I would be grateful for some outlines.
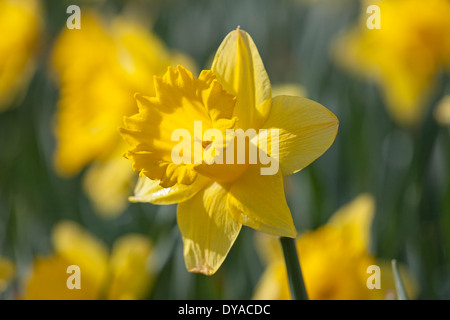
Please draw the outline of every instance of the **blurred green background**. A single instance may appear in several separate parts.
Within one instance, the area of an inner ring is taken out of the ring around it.
[[[45,36],[38,57],[37,68],[27,88],[0,117],[0,255],[13,261],[17,269],[16,279],[0,297],[12,300],[22,288],[21,278],[26,275],[36,255],[52,253],[51,232],[55,224],[63,219],[75,220],[110,247],[119,236],[132,232],[142,234],[152,239],[156,247],[158,271],[154,286],[146,298],[155,299],[249,299],[265,267],[255,248],[254,230],[244,227],[223,265],[213,277],[188,273],[184,265],[182,240],[176,224],[176,206],[157,206],[150,204],[130,204],[118,218],[107,219],[98,214],[82,189],[82,173],[71,179],[60,178],[54,171],[53,158],[56,142],[52,128],[60,91],[49,72],[49,58],[53,42],[65,26],[67,5],[78,4],[82,11],[89,6],[100,13],[120,14],[126,5],[134,5],[153,22],[153,30],[169,48],[178,50],[192,57],[200,69],[208,69],[215,51],[225,36],[239,25],[251,35],[257,46],[273,86],[286,83],[297,83],[305,89],[307,97],[324,105],[338,117],[340,125],[336,140],[330,149],[309,167],[286,179],[286,195],[298,231],[312,230],[325,223],[334,211],[363,192],[370,192],[376,198],[376,212],[372,229],[372,252],[377,258],[396,259],[405,264],[416,278],[420,289],[418,299],[450,299],[450,133],[449,126],[439,126],[433,117],[433,110],[440,99],[450,92],[449,74],[440,73],[421,124],[413,128],[405,128],[396,124],[389,115],[379,87],[375,82],[356,77],[339,67],[331,58],[330,47],[335,38],[357,22],[361,11],[361,1],[311,1],[233,0],[221,1],[191,0],[168,1],[44,1]]]

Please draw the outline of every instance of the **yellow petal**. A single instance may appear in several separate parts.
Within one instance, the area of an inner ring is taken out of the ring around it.
[[[299,97],[285,96],[278,96],[273,99],[272,109],[268,118],[263,127],[266,129],[279,129],[279,134],[278,153],[264,150],[264,146],[271,146],[271,140],[270,136],[259,136],[259,146],[268,154],[273,158],[279,161],[281,171],[283,175],[288,175],[299,171],[308,165],[323,154],[332,144],[336,136],[339,123],[338,119],[327,109],[319,104],[311,100]]]
[[[188,200],[205,187],[209,183],[209,179],[199,175],[192,185],[175,184],[173,187],[166,188],[162,187],[159,180],[154,180],[150,179],[145,176],[139,177],[133,196],[129,198],[129,201],[134,202],[147,202],[160,205],[163,205],[179,203]]]
[[[337,229],[349,242],[357,250],[365,252],[369,249],[369,247],[371,236],[371,227],[373,218],[375,211],[375,202],[373,197],[368,194],[362,194],[348,204],[344,206],[334,213],[327,224]]]
[[[365,251],[355,250],[353,243],[346,238],[335,228],[326,224],[314,231],[308,232],[300,236],[297,241],[297,247],[300,257],[300,261],[307,291],[310,299],[324,299],[328,300],[343,299],[383,299],[383,292],[380,290],[371,290],[367,288],[366,282],[368,277],[367,268],[371,265],[376,264],[375,259]]]
[[[112,249],[110,264],[110,284],[108,292],[108,299],[122,299],[131,300],[144,298],[148,291],[151,287],[153,282],[153,265],[151,261],[151,254],[154,247],[147,237],[137,234],[128,234],[116,240]]]
[[[233,216],[236,220],[243,224],[260,231],[279,236],[295,238],[297,234],[292,218],[291,214],[286,202],[283,185],[283,178],[280,171],[274,175],[261,175],[259,166],[254,165],[250,165],[245,173],[235,182],[230,187],[227,202]]]
[[[82,280],[88,281],[94,291],[100,291],[106,281],[108,264],[108,252],[106,246],[99,240],[74,222],[68,221],[62,221],[56,225],[53,231],[52,238],[53,245],[57,254],[67,261],[71,265],[77,265],[81,268]]]
[[[233,137],[233,134],[222,134],[223,141],[215,140],[207,147],[214,151],[214,155],[207,156],[204,152],[203,158],[204,162],[196,166],[195,171],[217,182],[226,183],[230,183],[238,179],[245,171],[247,169],[248,163],[241,164],[237,163],[238,145],[236,142],[237,137]],[[228,152],[233,152],[233,156],[232,161],[228,161]],[[211,163],[211,162],[219,159],[220,163],[215,162]],[[215,155],[217,151],[218,156]]]
[[[20,0],[16,1],[0,1],[0,30],[2,30],[2,40],[0,44],[0,112],[11,106],[15,99],[19,99],[24,90],[28,84],[34,72],[36,65],[36,54],[38,50],[42,36],[43,26],[43,14],[41,6],[41,1],[35,0]]]
[[[450,123],[450,95],[446,95],[439,101],[434,111],[434,117],[437,122],[442,125],[449,125]]]
[[[212,121],[214,129],[219,127],[218,122],[222,119],[232,119],[234,110],[236,97],[228,94],[227,95],[220,84],[216,79],[216,75],[212,71],[208,70],[203,70],[198,78],[206,83],[209,87],[201,92],[204,105]]]
[[[26,283],[24,295],[20,299],[31,300],[93,300],[100,299],[100,288],[96,282],[90,282],[95,279],[89,277],[85,277],[84,268],[80,266],[80,289],[69,289],[67,286],[67,280],[71,275],[67,273],[67,267],[77,263],[67,260],[62,255],[56,255],[49,257],[38,257],[34,262],[32,272]]]
[[[268,266],[264,272],[255,289],[252,299],[255,300],[291,300],[291,298],[288,286],[288,280],[286,272],[286,268],[283,262],[275,261]]]
[[[257,129],[265,120],[269,114],[272,96],[270,82],[257,48],[252,39],[248,33],[238,28],[227,35],[218,49],[212,65],[212,69],[225,90],[238,98],[234,113],[239,119],[237,126],[244,129],[252,128]]]
[[[142,174],[153,180],[160,180],[160,185],[164,188],[168,188],[178,184],[190,185],[194,183],[197,177],[197,172],[193,170],[194,166],[191,164],[175,164],[169,161],[160,159],[160,156],[149,151],[139,150],[147,147],[138,146],[126,153],[125,157],[131,161],[133,170]],[[126,130],[122,130],[121,133],[126,134]]]
[[[114,218],[121,214],[128,205],[127,199],[132,190],[132,184],[136,181],[137,175],[132,169],[129,162],[119,154],[113,154],[115,155],[106,161],[93,163],[89,168],[83,178],[83,186],[85,191],[94,205],[99,214],[106,218]]]
[[[201,99],[197,95],[197,83],[190,72],[180,66],[176,69],[169,68],[163,79],[155,78],[156,97],[135,96],[139,109],[139,113],[125,119],[125,128],[120,129],[122,136],[133,148],[127,152],[126,157],[131,160],[135,171],[140,171],[151,179],[160,180],[163,187],[171,187],[177,183],[192,184],[198,175],[193,169],[193,159],[190,164],[172,164],[172,151],[179,142],[172,140],[172,134],[175,130],[186,129],[190,134],[191,146],[195,143],[194,122],[201,121],[203,131],[212,126],[211,121]]]
[[[303,97],[307,98],[307,93],[305,88],[299,84],[295,83],[282,83],[284,84],[279,84],[272,87],[272,96],[274,97],[282,95],[295,96]]]
[[[161,76],[166,72],[168,66],[175,66],[179,63],[187,61],[190,66],[194,67],[192,61],[187,57],[179,53],[172,53],[155,33],[149,31],[146,25],[131,15],[126,17],[126,14],[113,19],[111,23],[110,32],[117,44],[116,51],[117,61],[126,72],[126,82],[131,85],[134,92],[130,92],[132,96],[136,92],[144,92],[149,95],[154,93],[153,88],[147,84],[152,82],[154,75]]]
[[[120,138],[117,133],[117,129],[121,124],[124,115],[130,115],[136,108],[133,97],[135,90],[125,80],[126,72],[118,61],[115,42],[109,30],[105,27],[97,16],[88,11],[82,15],[82,29],[74,31],[65,28],[56,41],[52,56],[52,64],[57,73],[61,89],[61,96],[58,102],[55,132],[57,139],[57,149],[55,155],[55,163],[58,173],[65,176],[77,174],[85,165],[94,160],[98,160],[109,154],[116,148]]]
[[[9,260],[5,258],[1,257],[0,258],[0,293],[4,291],[7,287],[13,278],[16,272],[16,269],[13,263]]]
[[[140,113],[125,118],[125,128],[119,129],[123,137],[133,148],[126,153],[127,158],[131,160],[135,171],[140,171],[152,180],[160,180],[161,186],[166,188],[174,186],[176,183],[189,185],[193,183],[197,177],[197,173],[194,169],[194,164],[202,163],[202,155],[197,163],[196,160],[197,149],[201,150],[206,147],[203,140],[206,130],[215,128],[224,130],[233,126],[236,120],[231,118],[236,99],[224,91],[211,72],[203,72],[198,79],[194,79],[192,73],[179,65],[177,69],[169,68],[163,78],[155,78],[156,97],[136,96]],[[172,140],[175,130],[182,131],[182,144],[187,142],[189,154],[186,161],[176,164],[172,162],[172,152],[181,142]],[[201,126],[196,130],[196,124]]]
[[[230,214],[226,204],[227,190],[217,183],[213,183],[209,187],[198,193],[191,199],[178,205],[177,216],[178,225],[182,234],[184,246],[184,256],[187,269],[191,272],[202,273],[208,275],[213,275],[223,262],[241,229],[241,224],[235,221]]]

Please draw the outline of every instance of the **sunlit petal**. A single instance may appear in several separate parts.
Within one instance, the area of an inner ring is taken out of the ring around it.
[[[193,198],[178,205],[177,218],[178,224],[183,238],[185,262],[188,270],[192,272],[202,273],[208,275],[213,275],[223,262],[241,229],[241,224],[235,221],[230,214],[226,204],[227,190],[217,183],[213,183],[212,185],[195,195]]]
[[[116,240],[113,246],[110,259],[110,274],[108,294],[108,299],[121,299],[132,300],[144,298],[153,284],[153,265],[151,259],[151,254],[154,247],[147,237],[137,234],[128,234]]]
[[[337,229],[342,235],[342,237],[346,238],[352,245],[355,250],[359,250],[365,252],[369,250],[371,235],[371,226],[375,211],[375,199],[369,194],[361,194],[355,199],[335,212],[328,222],[329,225]]]
[[[177,184],[168,188],[161,187],[159,180],[152,180],[144,176],[138,178],[138,181],[133,196],[128,199],[132,202],[147,202],[160,205],[163,205],[179,203],[188,200],[210,183],[210,180],[200,175],[191,185]]]
[[[86,230],[74,222],[68,221],[62,221],[55,226],[52,236],[52,241],[56,254],[69,263],[66,268],[70,265],[78,265],[83,274],[83,280],[89,281],[93,291],[99,291],[104,284],[107,276],[108,266],[108,251],[106,245],[96,238]]]
[[[248,33],[238,28],[227,35],[218,49],[212,65],[212,69],[217,75],[218,80],[227,91],[237,97],[237,102],[233,113],[239,118],[238,127],[243,129],[254,128],[258,128],[264,121],[267,117],[270,110],[272,96],[270,82],[259,53],[252,39]]]
[[[232,113],[235,103],[235,98],[224,91],[211,72],[203,72],[198,79],[194,79],[193,74],[180,65],[177,69],[169,68],[163,78],[155,78],[156,97],[136,96],[140,113],[125,118],[125,128],[119,129],[123,137],[133,147],[125,154],[133,163],[133,170],[141,172],[152,180],[160,180],[161,186],[167,188],[177,184],[191,185],[197,177],[197,173],[194,169],[196,164],[201,164],[204,158],[201,153],[196,161],[197,149],[203,150],[211,141],[203,141],[207,129],[218,129],[222,135],[227,128],[233,128],[236,120],[232,118]],[[182,143],[187,139],[189,155],[186,162],[174,163],[173,158],[173,150],[181,142],[172,140],[175,131],[183,132]]]
[[[271,140],[270,135],[264,136],[260,135],[259,146],[275,160],[279,161],[281,171],[285,176],[296,172],[307,166],[323,154],[332,144],[336,136],[339,123],[338,119],[327,109],[319,104],[311,100],[299,97],[283,96],[278,96],[273,99],[272,110],[267,120],[263,126],[266,129],[279,129],[278,153],[263,148],[271,145]]]
[[[250,165],[246,172],[235,182],[230,187],[227,202],[234,218],[241,223],[257,230],[278,236],[282,236],[294,238],[297,234],[292,218],[291,214],[286,202],[283,185],[283,178],[280,171],[274,175],[261,175],[259,166]]]

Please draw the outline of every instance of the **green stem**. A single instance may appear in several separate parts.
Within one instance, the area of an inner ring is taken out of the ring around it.
[[[292,299],[297,300],[308,300],[305,285],[304,283],[296,247],[296,240],[291,238],[284,237],[280,237],[280,241],[283,251],[288,278],[289,286]]]

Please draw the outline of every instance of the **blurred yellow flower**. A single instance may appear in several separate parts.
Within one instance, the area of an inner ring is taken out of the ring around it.
[[[211,70],[203,70],[197,80],[185,67],[170,68],[163,78],[155,78],[156,97],[136,95],[140,113],[125,118],[125,128],[121,129],[123,137],[133,147],[125,155],[131,160],[134,170],[142,173],[132,200],[160,204],[178,203],[177,220],[183,238],[186,267],[189,271],[212,275],[220,267],[243,225],[278,236],[295,237],[296,232],[283,190],[283,175],[293,174],[308,165],[326,151],[334,141],[338,126],[338,120],[331,112],[316,102],[301,97],[283,96],[272,97],[270,81],[253,40],[246,32],[238,28],[227,35],[216,53]],[[210,141],[203,136],[205,130],[213,128],[222,133],[229,129],[279,129],[279,151],[274,151],[267,146],[278,143],[267,135],[258,134],[245,148],[252,144],[277,161],[280,169],[274,175],[260,175],[261,163],[249,164],[248,156],[245,163],[239,164],[235,161],[231,164],[222,157],[223,163],[207,164],[207,155],[198,163],[192,163],[173,164],[171,154],[178,142],[172,140],[172,133],[181,128],[187,130],[191,137],[191,145],[197,145],[200,150],[219,149],[224,158],[226,152],[232,149],[234,158],[235,136],[222,142]],[[194,121],[201,121],[203,131],[195,132]]]
[[[3,257],[0,257],[0,293],[6,290],[8,286],[14,277],[16,272],[16,270],[14,264],[10,260]]]
[[[186,57],[178,53],[169,51],[160,40],[130,17],[116,17],[107,25],[94,12],[83,11],[80,31],[65,29],[57,39],[52,53],[52,65],[56,71],[60,90],[55,132],[57,139],[57,149],[55,153],[55,167],[61,176],[71,176],[78,173],[89,164],[94,163],[87,171],[84,183],[87,193],[100,213],[109,216],[115,216],[121,213],[125,207],[135,176],[127,163],[121,155],[127,148],[116,129],[122,124],[123,115],[132,115],[137,109],[132,95],[137,92],[153,95],[155,89],[147,84],[153,82],[153,76],[163,74],[168,66],[178,62],[192,64]]]
[[[10,106],[13,101],[24,91],[35,69],[35,60],[37,51],[42,35],[43,29],[41,3],[37,0],[0,0],[0,29],[2,33],[2,39],[0,42],[0,111],[2,111]]]
[[[391,269],[389,264],[378,261],[367,250],[370,240],[370,229],[374,211],[374,200],[369,194],[362,194],[350,203],[338,210],[331,218],[327,224],[314,231],[310,231],[303,234],[297,239],[297,246],[303,275],[309,298],[322,300],[329,299],[337,300],[358,299],[383,299],[392,296],[395,288]],[[257,238],[264,259],[268,265],[254,293],[254,299],[290,299],[290,293],[281,248],[273,237]],[[368,289],[366,283],[371,274],[366,272],[369,265],[379,265],[381,270],[381,289]],[[414,295],[414,286],[411,280],[411,276],[407,275],[406,284],[410,294]],[[406,272],[402,267],[402,277]]]
[[[450,123],[450,95],[445,95],[439,102],[435,110],[434,111],[434,117],[437,122],[442,125],[449,125]]]
[[[53,232],[53,242],[55,253],[48,257],[39,257],[35,260],[33,269],[26,284],[23,299],[42,300],[70,300],[81,299],[85,300],[100,299],[139,299],[145,297],[151,287],[153,279],[152,258],[153,245],[146,237],[136,234],[127,234],[116,240],[110,254],[105,245],[76,223],[68,221],[63,221],[56,226]],[[80,268],[80,289],[68,289],[66,280],[71,276],[67,272],[67,268],[73,264]]]
[[[374,78],[382,88],[390,113],[397,122],[404,125],[413,125],[419,122],[429,102],[428,98],[433,91],[437,76],[441,71],[450,69],[450,18],[450,0],[394,0],[382,1],[367,1],[362,6],[363,10],[359,25],[343,36],[338,39],[334,52],[336,59],[340,64],[357,73]],[[379,5],[380,13],[381,29],[368,29],[365,22],[369,16],[365,11],[369,4]]]

